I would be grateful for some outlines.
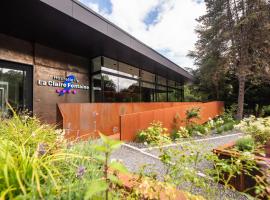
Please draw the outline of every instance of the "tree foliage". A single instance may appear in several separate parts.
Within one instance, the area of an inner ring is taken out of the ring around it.
[[[270,79],[270,2],[267,0],[205,0],[207,12],[198,19],[199,25],[196,30],[200,38],[197,42],[195,51],[188,54],[195,59],[195,64],[200,67],[196,72],[199,84],[202,88],[204,87],[210,91],[210,98],[215,99],[220,99],[224,100],[224,96],[233,95],[233,93],[238,93],[234,98],[238,103],[237,118],[243,118],[244,98],[246,92],[253,88],[266,84]]]

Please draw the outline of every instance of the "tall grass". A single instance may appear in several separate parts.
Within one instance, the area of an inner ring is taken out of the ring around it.
[[[87,143],[83,142],[71,146],[65,141],[63,132],[56,130],[53,126],[41,124],[39,120],[34,117],[24,116],[19,116],[14,113],[13,117],[9,119],[1,119],[0,124],[0,200],[9,199],[82,199],[87,189],[88,184],[92,179],[100,178],[102,173],[101,169],[101,165],[97,160],[97,153],[92,147],[92,142]]]

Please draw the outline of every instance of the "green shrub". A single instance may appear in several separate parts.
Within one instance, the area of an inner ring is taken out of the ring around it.
[[[238,129],[251,136],[255,141],[255,143],[257,143],[263,145],[269,140],[270,136],[270,117],[262,118],[256,118],[255,116],[251,116],[248,118],[246,118],[242,120],[239,124],[235,126]]]
[[[249,136],[248,136],[241,138],[236,141],[236,148],[240,151],[249,151],[249,152],[253,150],[255,146],[255,143],[253,138]]]
[[[218,134],[222,134],[224,130],[223,131],[223,127],[218,127],[216,130],[217,135]]]
[[[174,130],[171,135],[171,138],[174,140],[176,140],[180,138],[187,138],[191,135],[189,135],[189,131],[184,127],[180,127],[179,130]]]
[[[225,132],[230,131],[234,129],[234,123],[233,122],[229,122],[223,125],[223,129]]]
[[[208,128],[203,125],[197,125],[193,127],[193,132],[198,134],[199,135],[205,135],[209,132]]]
[[[154,145],[167,143],[171,142],[171,140],[167,131],[169,131],[165,128],[164,128],[161,122],[155,122],[155,121],[149,124],[151,125],[147,128],[143,130],[139,131],[138,135],[137,133],[137,138],[136,140],[140,142],[145,142],[148,144]]]

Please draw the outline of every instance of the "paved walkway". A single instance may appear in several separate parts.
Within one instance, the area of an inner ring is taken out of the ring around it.
[[[127,144],[123,144],[121,148],[112,154],[111,159],[120,159],[126,166],[131,172],[139,172],[142,166],[147,165],[146,172],[153,172],[157,174],[159,178],[163,179],[162,178],[165,172],[165,167],[159,159],[159,153],[160,155],[159,148],[161,147],[141,148],[142,149]],[[242,134],[235,132],[230,132],[232,133],[220,136],[213,136],[208,138],[202,139],[196,139],[191,142],[199,143],[202,147],[202,151],[210,151],[216,147],[236,140],[242,136]],[[223,199],[247,199],[243,197],[236,192],[221,192],[221,196],[217,197],[216,200]],[[181,144],[188,142],[180,142],[176,144],[165,145],[161,148],[181,148]],[[221,188],[216,188],[219,189]]]

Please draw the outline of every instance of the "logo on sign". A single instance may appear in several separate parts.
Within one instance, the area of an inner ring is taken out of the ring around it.
[[[78,92],[75,90],[73,90],[75,81],[76,81],[76,79],[74,75],[70,75],[66,77],[66,79],[63,84],[65,87],[62,89],[57,89],[56,92],[60,95],[58,96],[62,96],[67,93],[68,94],[72,93],[75,94]]]

